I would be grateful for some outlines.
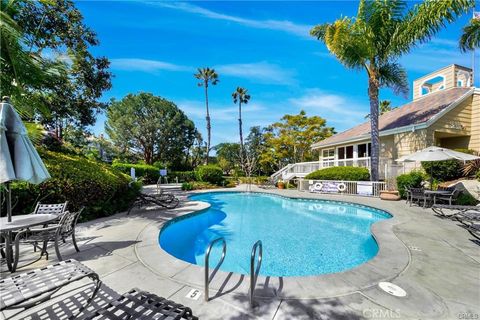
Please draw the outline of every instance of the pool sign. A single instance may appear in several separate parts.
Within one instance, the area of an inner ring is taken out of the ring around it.
[[[167,176],[167,169],[160,169],[160,176],[164,177]]]
[[[186,298],[193,300],[198,300],[201,295],[202,294],[200,290],[196,289],[192,289],[187,293]]]
[[[366,196],[370,196],[373,195],[373,186],[372,182],[364,182],[360,181],[358,182],[357,183],[357,194]]]
[[[338,182],[323,182],[322,190],[321,190],[322,192],[333,193],[338,193],[339,191],[338,187],[340,183]]]

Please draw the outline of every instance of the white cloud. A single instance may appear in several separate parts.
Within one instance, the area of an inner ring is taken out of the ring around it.
[[[254,63],[234,64],[219,65],[214,67],[218,73],[222,75],[237,77],[251,80],[255,80],[261,83],[272,84],[283,84],[287,85],[295,83],[294,74],[293,70],[287,70],[280,67],[280,66],[263,61],[263,62]]]
[[[132,71],[139,71],[151,73],[155,73],[162,70],[167,71],[192,71],[194,70],[190,67],[179,65],[157,60],[153,60],[134,58],[120,58],[118,59],[110,59],[111,63],[112,69]]]
[[[181,2],[153,2],[150,4],[153,4],[168,8],[182,11],[194,14],[197,14],[207,18],[232,22],[246,26],[261,29],[278,30],[310,39],[309,32],[312,26],[301,24],[297,24],[287,20],[256,20],[230,15],[220,13],[188,3]]]

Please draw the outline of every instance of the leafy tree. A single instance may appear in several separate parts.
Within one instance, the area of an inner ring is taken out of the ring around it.
[[[391,106],[391,101],[387,100],[381,100],[379,103],[379,115],[383,115],[383,114],[392,110],[396,108]],[[370,118],[370,114],[368,114],[365,116],[365,120],[366,119]]]
[[[198,72],[194,75],[199,81],[198,86],[203,86],[205,91],[206,114],[207,132],[207,148],[205,162],[207,165],[209,161],[209,155],[211,143],[211,122],[209,110],[208,93],[208,88],[209,84],[215,85],[219,82],[218,75],[214,69],[206,68],[198,68]]]
[[[287,164],[314,160],[317,156],[311,149],[311,145],[330,136],[335,133],[333,127],[326,127],[326,120],[318,116],[308,117],[303,109],[298,115],[284,115],[281,120],[265,128],[260,157],[260,165],[265,171],[270,172],[275,171]]]
[[[51,129],[55,129],[55,134],[58,138],[62,138],[62,129],[67,125],[75,125],[81,127],[95,123],[95,113],[106,108],[107,104],[99,101],[103,92],[111,87],[111,74],[108,70],[110,62],[104,57],[96,58],[89,51],[90,47],[98,45],[98,40],[94,32],[84,24],[82,15],[71,0],[42,1],[9,1],[9,6],[5,10],[11,19],[7,28],[10,32],[6,37],[8,46],[3,47],[4,39],[2,34],[2,83],[21,83],[22,91],[29,93],[25,95],[8,88],[13,96],[19,100],[23,97],[28,97],[29,103],[42,112],[42,122]],[[33,57],[33,65],[37,65],[41,69],[54,70],[47,73],[47,76],[41,75],[30,67],[31,63],[24,64],[26,57]],[[9,73],[13,79],[4,78],[4,70],[14,70],[16,73]],[[17,46],[13,40],[15,34],[14,30],[17,30]],[[3,4],[8,1],[2,0],[2,18],[4,17]],[[7,56],[13,47],[14,56]],[[2,21],[2,32],[4,25]]]
[[[239,143],[222,143],[214,147],[215,148],[219,166],[221,167],[224,172],[229,173],[236,168],[239,161],[240,146]]]
[[[371,160],[371,180],[378,180],[379,150],[379,132],[378,125],[379,103],[379,88],[388,87],[393,89],[395,93],[407,93],[408,87],[406,72],[398,62],[398,58],[403,54],[407,53],[418,43],[426,42],[442,28],[447,22],[451,22],[456,18],[474,5],[474,0],[461,0],[425,1],[408,8],[407,1],[395,0],[390,1],[378,0],[371,1],[361,0],[356,17],[343,17],[332,23],[325,23],[314,27],[310,34],[325,43],[330,52],[346,67],[358,70],[364,69],[368,76],[368,93],[370,101],[370,114],[372,151]]]
[[[239,116],[238,120],[239,124],[240,149],[240,162],[243,168],[246,165],[245,152],[243,137],[243,133],[242,114],[242,104],[247,104],[249,101],[251,97],[248,93],[247,89],[241,87],[237,87],[237,88],[232,94],[232,98],[235,105],[238,101],[239,111]]]
[[[141,154],[146,164],[152,164],[155,160],[170,164],[172,168],[176,168],[185,162],[184,155],[193,146],[198,134],[193,122],[172,102],[148,93],[141,93],[136,95],[130,94],[119,101],[113,99],[107,111],[106,131],[116,146],[121,150],[130,151]]]
[[[461,36],[459,43],[460,48],[463,52],[470,51],[480,47],[480,17],[477,17],[470,20],[469,24],[463,28],[463,33]]]

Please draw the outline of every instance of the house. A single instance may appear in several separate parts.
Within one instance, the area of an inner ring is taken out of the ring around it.
[[[433,145],[454,149],[470,149],[480,153],[480,89],[473,87],[472,70],[465,67],[453,64],[419,78],[413,82],[413,101],[379,116],[380,143],[380,178],[395,175],[410,169],[402,164],[396,164],[395,159]],[[303,177],[310,172],[322,168],[332,166],[353,166],[370,167],[370,122],[368,121],[312,145],[312,149],[319,151],[319,161],[288,165],[273,175],[287,180],[296,177]]]

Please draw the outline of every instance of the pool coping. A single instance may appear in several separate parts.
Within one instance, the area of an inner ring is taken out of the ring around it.
[[[333,199],[325,195],[315,193],[295,194],[286,195],[270,190],[260,189],[253,192],[268,194],[293,199],[320,200],[338,202],[346,202],[386,212],[393,217],[375,222],[371,227],[372,234],[379,247],[377,255],[370,260],[354,268],[342,272],[309,276],[287,277],[277,277],[259,276],[254,297],[263,298],[296,299],[305,299],[343,296],[377,286],[380,281],[392,281],[406,270],[411,260],[411,256],[408,247],[394,234],[394,226],[406,221],[404,217],[395,210],[379,208],[368,204],[368,198],[353,198],[346,201]],[[146,226],[140,233],[138,237],[144,244],[135,248],[139,261],[157,275],[202,290],[204,285],[204,267],[188,263],[172,256],[160,247],[158,243],[158,237],[161,230],[173,222],[199,214],[211,207],[207,202],[187,200],[186,204],[178,210],[179,214],[166,221],[153,225]],[[210,284],[212,295],[216,292],[221,292],[233,282],[236,294],[247,295],[248,289],[249,276],[219,270]],[[188,193],[188,196],[201,193],[216,192],[241,192],[246,190],[230,189],[200,190]],[[214,261],[210,269],[214,269]]]

